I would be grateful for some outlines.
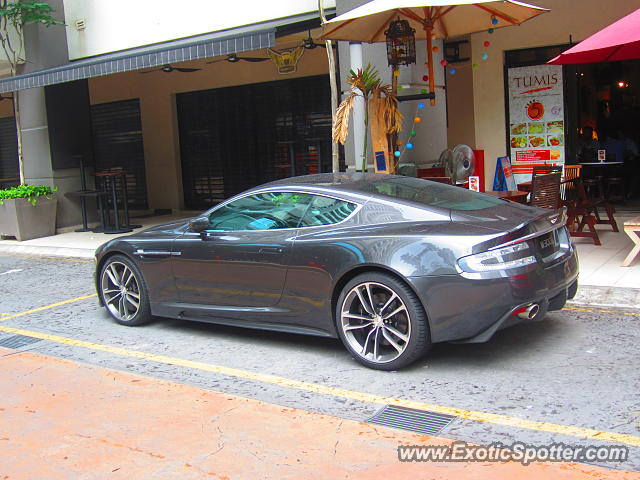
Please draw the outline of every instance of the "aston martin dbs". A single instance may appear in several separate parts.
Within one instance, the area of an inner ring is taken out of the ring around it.
[[[436,342],[487,342],[496,331],[516,323],[542,319],[548,311],[561,309],[577,290],[578,260],[565,226],[565,211],[536,209],[458,187],[409,177],[374,174],[346,173],[295,177],[259,186],[220,203],[197,217],[152,228],[107,242],[96,250],[96,285],[100,302],[117,323],[130,326],[143,324],[155,316],[339,338],[354,358],[370,368],[393,371],[417,360]]]

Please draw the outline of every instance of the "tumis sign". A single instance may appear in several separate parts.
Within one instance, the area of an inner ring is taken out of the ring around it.
[[[554,164],[565,164],[565,136],[562,67],[550,65],[536,65],[524,67],[508,68],[509,125],[509,141],[513,172],[518,183],[531,180],[531,172],[534,165]]]

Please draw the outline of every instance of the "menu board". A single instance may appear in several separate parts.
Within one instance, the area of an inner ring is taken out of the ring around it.
[[[517,183],[531,180],[531,172],[534,165],[552,165],[565,164],[565,135],[562,67],[553,65],[535,65],[535,66],[508,68],[509,129],[510,154],[513,172]]]

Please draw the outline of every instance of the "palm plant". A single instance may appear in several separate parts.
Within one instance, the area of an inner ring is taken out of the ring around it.
[[[377,71],[369,64],[364,69],[358,69],[357,72],[350,70],[350,74],[346,80],[352,87],[351,91],[338,107],[332,134],[334,141],[344,144],[348,133],[349,117],[352,110],[356,97],[360,96],[364,98],[365,106],[365,115],[364,119],[365,131],[361,168],[362,172],[366,172],[369,122],[370,114],[379,123],[385,134],[396,134],[401,130],[402,116],[398,109],[398,100],[390,85],[382,84]]]

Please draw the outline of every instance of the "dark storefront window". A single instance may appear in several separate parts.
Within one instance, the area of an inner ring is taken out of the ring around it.
[[[177,105],[185,204],[188,209],[204,209],[246,189],[262,183],[285,177],[331,171],[331,123],[329,82],[327,75],[177,94]]]
[[[19,173],[18,152],[16,126],[14,117],[0,118],[0,188],[3,188],[19,184]]]

